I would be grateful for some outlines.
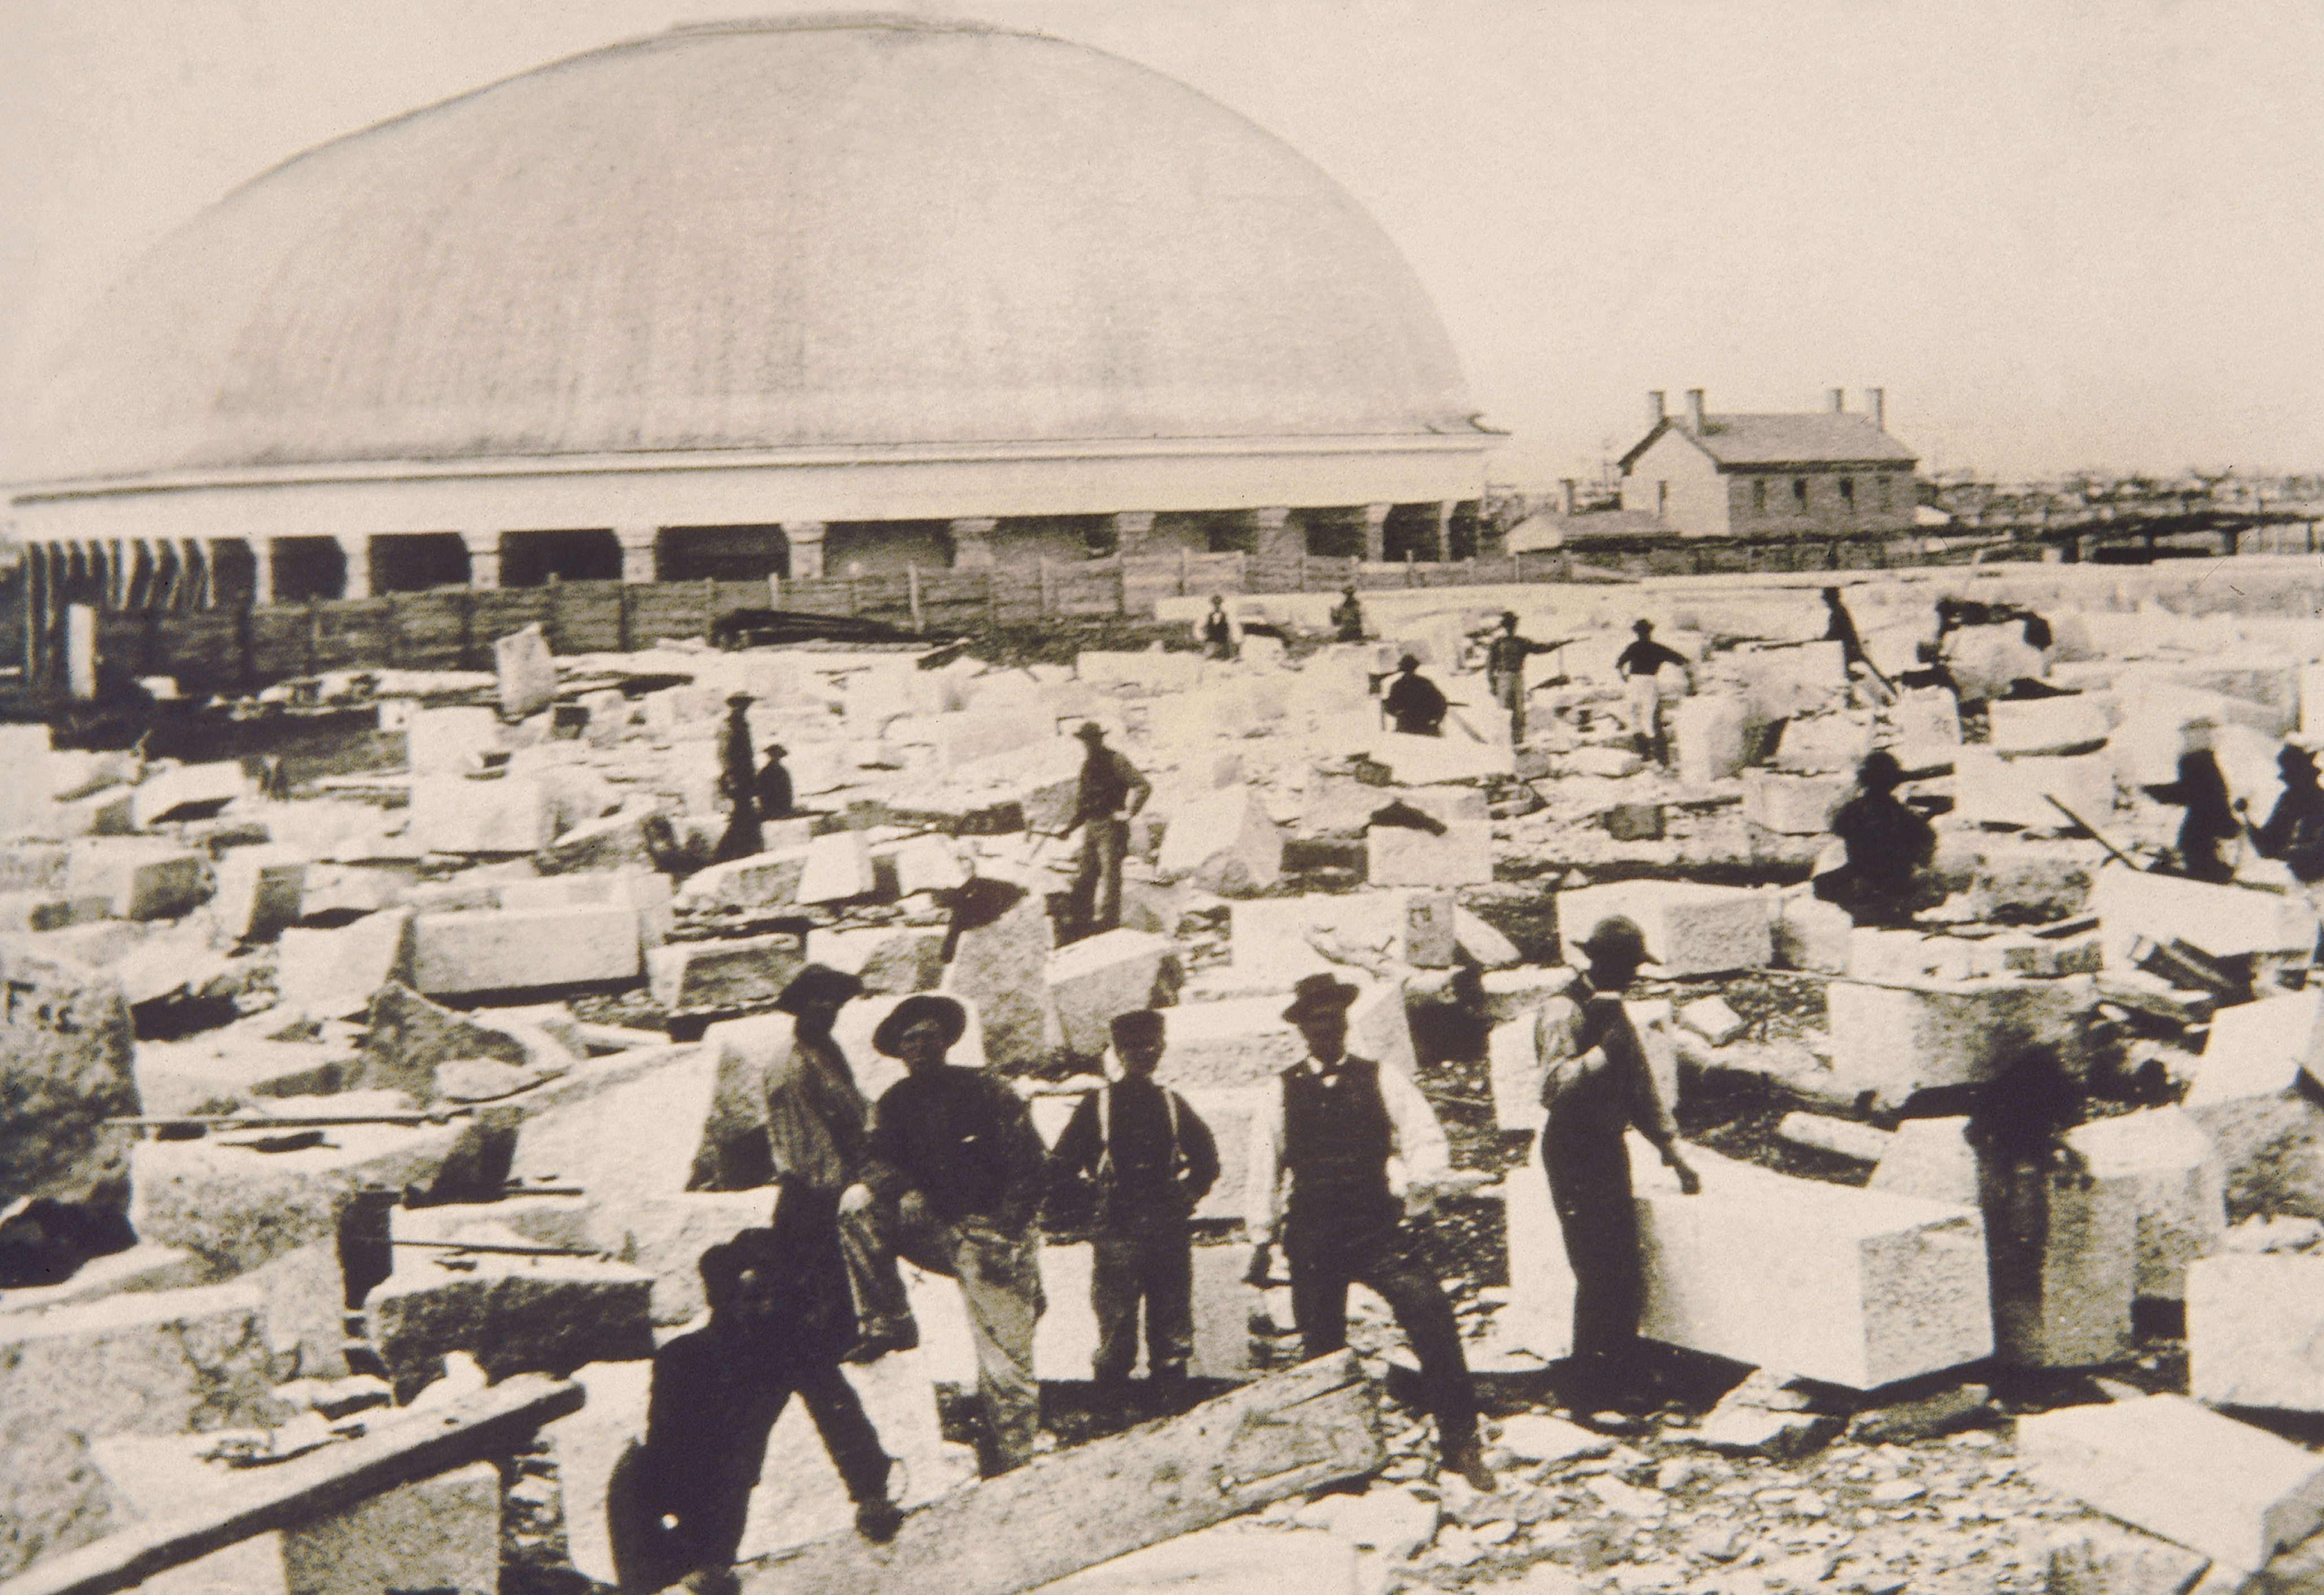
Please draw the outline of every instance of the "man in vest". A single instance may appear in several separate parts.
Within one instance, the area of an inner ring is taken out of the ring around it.
[[[1400,1071],[1347,1054],[1348,1012],[1358,989],[1324,973],[1303,978],[1284,1017],[1301,1030],[1310,1056],[1281,1073],[1276,1088],[1263,1092],[1251,1127],[1248,1229],[1254,1241],[1249,1282],[1264,1287],[1273,1240],[1279,1229],[1289,1268],[1294,1315],[1308,1359],[1327,1355],[1346,1346],[1346,1295],[1351,1283],[1363,1283],[1388,1304],[1419,1361],[1425,1401],[1437,1421],[1440,1464],[1484,1492],[1496,1487],[1478,1442],[1475,1397],[1452,1309],[1440,1284],[1414,1256],[1406,1214],[1426,1212],[1449,1168],[1447,1142],[1425,1100]]]
[[[1674,665],[1685,675],[1685,690],[1691,695],[1697,687],[1692,663],[1682,654],[1653,640],[1653,623],[1641,618],[1633,624],[1634,641],[1617,657],[1616,670],[1624,681],[1637,753],[1667,768],[1671,758],[1663,707],[1666,680],[1662,672]]]
[[[1657,1088],[1644,1044],[1621,997],[1650,959],[1640,927],[1625,917],[1605,918],[1575,948],[1588,959],[1587,970],[1540,1011],[1536,1028],[1536,1052],[1545,1067],[1542,1101],[1549,1114],[1542,1136],[1543,1159],[1574,1280],[1573,1339],[1565,1391],[1570,1406],[1585,1414],[1628,1397],[1636,1376],[1643,1278],[1626,1133],[1634,1127],[1656,1147],[1689,1196],[1699,1193],[1700,1180],[1680,1152],[1670,1109]]]
[[[1084,828],[1083,846],[1069,899],[1068,920],[1076,936],[1093,935],[1120,927],[1122,862],[1128,848],[1129,823],[1152,794],[1149,781],[1119,752],[1104,745],[1102,727],[1086,720],[1074,733],[1085,742],[1086,755],[1080,773],[1074,814],[1061,835],[1070,835],[1076,827]]]
[[[1525,736],[1525,703],[1524,668],[1526,659],[1534,654],[1554,652],[1557,645],[1538,642],[1517,634],[1518,618],[1514,612],[1505,612],[1500,617],[1500,632],[1488,644],[1487,661],[1489,682],[1494,699],[1510,717],[1512,743],[1522,742]]]
[[[1114,1047],[1123,1068],[1120,1081],[1082,1097],[1056,1146],[1051,1163],[1053,1185],[1089,1176],[1095,1182],[1098,1204],[1093,1227],[1092,1304],[1099,1332],[1093,1374],[1102,1396],[1120,1397],[1136,1356],[1139,1303],[1145,1304],[1149,1389],[1167,1398],[1184,1392],[1193,1345],[1190,1215],[1217,1181],[1220,1165],[1213,1132],[1181,1096],[1156,1084],[1153,1078],[1166,1050],[1165,1015],[1148,1008],[1119,1015],[1111,1021]]]
[[[1232,623],[1224,610],[1222,595],[1213,595],[1211,599],[1211,607],[1203,623],[1203,637],[1205,646],[1205,658],[1214,660],[1226,660],[1232,657],[1234,650],[1234,639]]]

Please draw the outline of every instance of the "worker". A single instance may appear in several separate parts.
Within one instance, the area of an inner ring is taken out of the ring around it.
[[[1205,658],[1216,660],[1230,659],[1234,654],[1233,626],[1224,609],[1222,595],[1214,595],[1210,598],[1211,608],[1203,623],[1202,633],[1205,647]]]
[[[1633,920],[1615,916],[1600,921],[1576,946],[1588,966],[1539,1012],[1536,1024],[1536,1049],[1545,1069],[1540,1098],[1548,1114],[1542,1137],[1543,1159],[1574,1282],[1572,1348],[1563,1382],[1567,1405],[1608,1427],[1625,1427],[1616,1413],[1639,1394],[1638,1321],[1643,1301],[1643,1273],[1625,1133],[1635,1128],[1655,1147],[1688,1196],[1700,1193],[1700,1178],[1680,1152],[1673,1114],[1656,1084],[1641,1035],[1624,1005],[1623,995],[1650,960],[1643,934]]]
[[[1165,1013],[1141,1008],[1113,1017],[1110,1028],[1122,1078],[1083,1096],[1061,1134],[1051,1160],[1051,1185],[1085,1179],[1093,1183],[1095,1204],[1089,1224],[1093,1250],[1091,1300],[1099,1336],[1092,1370],[1101,1395],[1117,1400],[1125,1391],[1137,1352],[1139,1305],[1145,1303],[1148,1390],[1172,1403],[1185,1390],[1194,1340],[1191,1215],[1218,1179],[1220,1163],[1213,1136],[1204,1120],[1182,1097],[1153,1081],[1167,1047]]]
[[[762,820],[789,817],[794,812],[794,789],[791,777],[782,761],[788,751],[782,744],[770,742],[764,749],[766,761],[758,773],[753,789],[758,817]]]
[[[2221,845],[2243,836],[2243,825],[2233,807],[2223,775],[2211,749],[2199,748],[2181,752],[2177,766],[2177,779],[2172,783],[2144,786],[2144,791],[2158,801],[2185,809],[2173,855],[2159,862],[2153,872],[2174,874],[2202,881],[2222,883],[2234,879],[2234,862],[2220,856]]]
[[[1128,846],[1130,823],[1151,796],[1151,782],[1120,752],[1104,745],[1102,727],[1086,720],[1074,732],[1086,744],[1074,813],[1060,837],[1083,828],[1083,844],[1068,901],[1068,929],[1076,938],[1117,928],[1120,922],[1121,872]]]
[[[820,1218],[786,1199],[778,1202],[772,1228],[747,1230],[703,1251],[698,1266],[710,1313],[707,1326],[672,1340],[653,1354],[644,1442],[620,1463],[606,1501],[622,1588],[659,1589],[680,1581],[701,1595],[740,1589],[733,1571],[772,1427],[795,1393],[804,1402],[856,1508],[857,1531],[876,1543],[893,1538],[903,1515],[886,1491],[892,1463],[837,1359],[854,1332],[844,1276],[830,1229]]]
[[[792,978],[772,1006],[793,1019],[789,1046],[767,1072],[764,1091],[773,1180],[787,1200],[813,1206],[838,1232],[860,1333],[844,1360],[859,1364],[918,1345],[918,1331],[892,1254],[875,1223],[861,1212],[841,1215],[838,1203],[845,1191],[864,1178],[870,1108],[833,1030],[841,1010],[866,991],[859,976],[811,963]]]
[[[1432,682],[1418,674],[1420,660],[1408,652],[1398,659],[1397,673],[1389,681],[1383,694],[1383,705],[1391,719],[1394,729],[1397,733],[1434,737],[1442,736],[1442,724],[1450,706],[1442,691]]]
[[[1868,755],[1858,767],[1856,792],[1832,815],[1831,830],[1846,849],[1845,865],[1814,877],[1814,896],[1845,908],[1858,926],[1896,927],[1908,924],[1923,896],[1921,875],[1934,857],[1935,831],[1927,819],[1894,797],[1904,775],[1893,754],[1881,749]]]
[[[1489,687],[1495,701],[1510,715],[1512,743],[1523,742],[1525,735],[1525,659],[1533,655],[1555,651],[1556,645],[1534,641],[1517,634],[1518,618],[1513,612],[1504,612],[1499,619],[1500,632],[1488,645],[1487,664]]]
[[[2283,862],[2304,886],[2324,882],[2324,793],[2314,751],[2289,742],[2278,751],[2278,770],[2283,789],[2264,825],[2254,827],[2246,817],[2243,825],[2261,856]],[[2238,798],[2233,806],[2242,818],[2246,803]]]
[[[908,1074],[881,1095],[873,1110],[862,1180],[842,1194],[842,1215],[869,1212],[892,1250],[918,1266],[958,1280],[978,1364],[978,1389],[986,1425],[988,1475],[1021,1466],[1034,1455],[1039,1423],[1039,1388],[1033,1367],[1033,1336],[1045,1304],[1039,1269],[1039,1238],[1033,1226],[1045,1187],[1046,1152],[1023,1101],[996,1074],[949,1065],[946,1055],[966,1029],[966,1010],[953,998],[925,992],[908,995],[883,1019],[872,1038],[876,1051],[903,1062]]]
[[[1616,672],[1625,679],[1636,748],[1641,758],[1650,758],[1667,770],[1671,760],[1662,706],[1666,681],[1662,672],[1674,665],[1684,676],[1687,694],[1693,694],[1697,683],[1692,660],[1653,639],[1653,623],[1642,618],[1633,623],[1634,641],[1617,657]]]
[[[2086,1116],[2082,1093],[2053,1047],[2035,1045],[2013,1056],[1993,1079],[1977,1088],[1962,1132],[1975,1157],[1978,1198],[1984,1219],[1996,1358],[2004,1364],[2039,1365],[2043,1358],[2044,1264],[2053,1244],[2050,1209],[2053,1191],[2079,1185],[2087,1191],[2092,1179],[2086,1161],[2065,1138]]]
[[[1281,1072],[1275,1088],[1261,1091],[1251,1125],[1246,1227],[1255,1243],[1246,1281],[1265,1287],[1273,1242],[1279,1232],[1289,1266],[1294,1317],[1309,1360],[1345,1347],[1347,1295],[1351,1283],[1363,1283],[1388,1303],[1419,1362],[1423,1399],[1437,1423],[1440,1465],[1483,1492],[1495,1488],[1478,1440],[1475,1396],[1452,1309],[1440,1284],[1416,1255],[1408,1218],[1426,1212],[1450,1167],[1445,1136],[1425,1099],[1400,1070],[1347,1053],[1348,1013],[1359,990],[1325,973],[1302,978],[1283,1017],[1301,1031],[1308,1056]]]
[[[1896,687],[1875,665],[1865,650],[1851,614],[1843,604],[1840,588],[1829,586],[1821,589],[1821,597],[1827,610],[1827,627],[1824,641],[1840,642],[1843,648],[1843,668],[1851,674],[1858,665],[1877,682],[1883,693],[1882,702],[1893,700]]]
[[[1365,619],[1355,587],[1351,585],[1342,589],[1342,601],[1329,613],[1335,629],[1336,641],[1345,643],[1361,642],[1365,637]]]
[[[727,697],[728,717],[720,729],[717,753],[720,770],[719,790],[729,805],[730,821],[714,854],[714,862],[723,862],[755,854],[763,849],[756,806],[756,776],[747,711],[753,700],[748,694],[736,693]]]

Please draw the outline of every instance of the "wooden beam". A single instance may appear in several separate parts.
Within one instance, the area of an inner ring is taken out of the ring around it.
[[[586,1397],[580,1385],[538,1374],[516,1375],[439,1411],[390,1417],[363,1437],[244,1474],[249,1485],[232,1503],[143,1523],[40,1563],[0,1585],[0,1595],[110,1595],[258,1534],[297,1526],[388,1490],[476,1461],[514,1452],[543,1424],[579,1409]]]
[[[1182,1415],[1046,1457],[990,1480],[963,1488],[910,1513],[892,1542],[881,1546],[849,1533],[739,1567],[744,1595],[913,1595],[936,1589],[947,1595],[1010,1595],[1332,1481],[1377,1470],[1386,1461],[1375,1393],[1352,1353],[1342,1351],[1262,1379]]]

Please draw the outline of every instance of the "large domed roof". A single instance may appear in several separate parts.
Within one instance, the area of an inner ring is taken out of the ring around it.
[[[898,17],[822,17],[681,30],[558,62],[323,145],[253,180],[166,240],[114,294],[50,390],[41,475],[51,479],[335,462],[1114,439],[1268,438],[1470,432],[1468,396],[1450,343],[1419,282],[1388,237],[1342,188],[1277,139],[1181,84],[1094,50],[1032,34]]]

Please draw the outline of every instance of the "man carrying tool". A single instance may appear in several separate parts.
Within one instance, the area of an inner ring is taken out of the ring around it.
[[[1622,1000],[1649,958],[1640,927],[1625,917],[1603,919],[1573,948],[1587,957],[1587,968],[1540,1012],[1536,1024],[1536,1054],[1544,1065],[1542,1157],[1574,1281],[1572,1345],[1563,1380],[1566,1403],[1583,1415],[1637,1400],[1638,1328],[1644,1286],[1626,1132],[1633,1127],[1655,1145],[1688,1196],[1700,1193],[1700,1178],[1681,1154],[1670,1107],[1657,1087],[1643,1040]],[[1626,1427],[1621,1418],[1600,1418],[1600,1427]]]
[[[1092,1306],[1099,1327],[1093,1373],[1101,1396],[1118,1400],[1125,1392],[1137,1350],[1139,1302],[1145,1301],[1148,1390],[1168,1400],[1184,1392],[1194,1344],[1190,1217],[1216,1181],[1221,1167],[1213,1137],[1206,1123],[1178,1094],[1153,1083],[1166,1048],[1165,1014],[1142,1008],[1114,1017],[1110,1027],[1123,1078],[1082,1097],[1056,1146],[1050,1164],[1052,1189],[1088,1177],[1093,1181]]]
[[[1070,835],[1076,827],[1084,828],[1083,846],[1069,899],[1068,918],[1074,936],[1081,937],[1116,928],[1120,926],[1122,864],[1127,852],[1130,822],[1151,797],[1151,784],[1124,756],[1105,745],[1102,727],[1086,720],[1074,732],[1086,744],[1073,816],[1059,837]]]
[[[1499,618],[1500,632],[1490,640],[1487,652],[1489,684],[1494,699],[1510,717],[1512,744],[1521,743],[1525,736],[1526,689],[1524,680],[1525,659],[1532,655],[1554,652],[1561,644],[1537,642],[1518,634],[1518,617],[1512,612],[1505,612]]]
[[[1446,1139],[1425,1097],[1399,1070],[1347,1053],[1348,1013],[1359,990],[1325,973],[1301,979],[1284,1017],[1301,1030],[1309,1055],[1261,1093],[1250,1131],[1248,1230],[1255,1244],[1246,1281],[1263,1289],[1278,1226],[1288,1264],[1295,1320],[1309,1360],[1347,1345],[1346,1297],[1351,1283],[1363,1283],[1388,1302],[1419,1362],[1425,1399],[1437,1423],[1440,1465],[1482,1492],[1496,1488],[1478,1440],[1475,1396],[1452,1309],[1439,1282],[1416,1256],[1406,1217],[1426,1212],[1450,1171]]]
[[[1878,669],[1866,652],[1851,615],[1843,604],[1840,587],[1826,587],[1821,590],[1821,597],[1827,610],[1827,629],[1824,641],[1840,642],[1843,647],[1843,668],[1851,672],[1859,665],[1879,684],[1885,694],[1883,701],[1893,701],[1897,695],[1896,686]]]

